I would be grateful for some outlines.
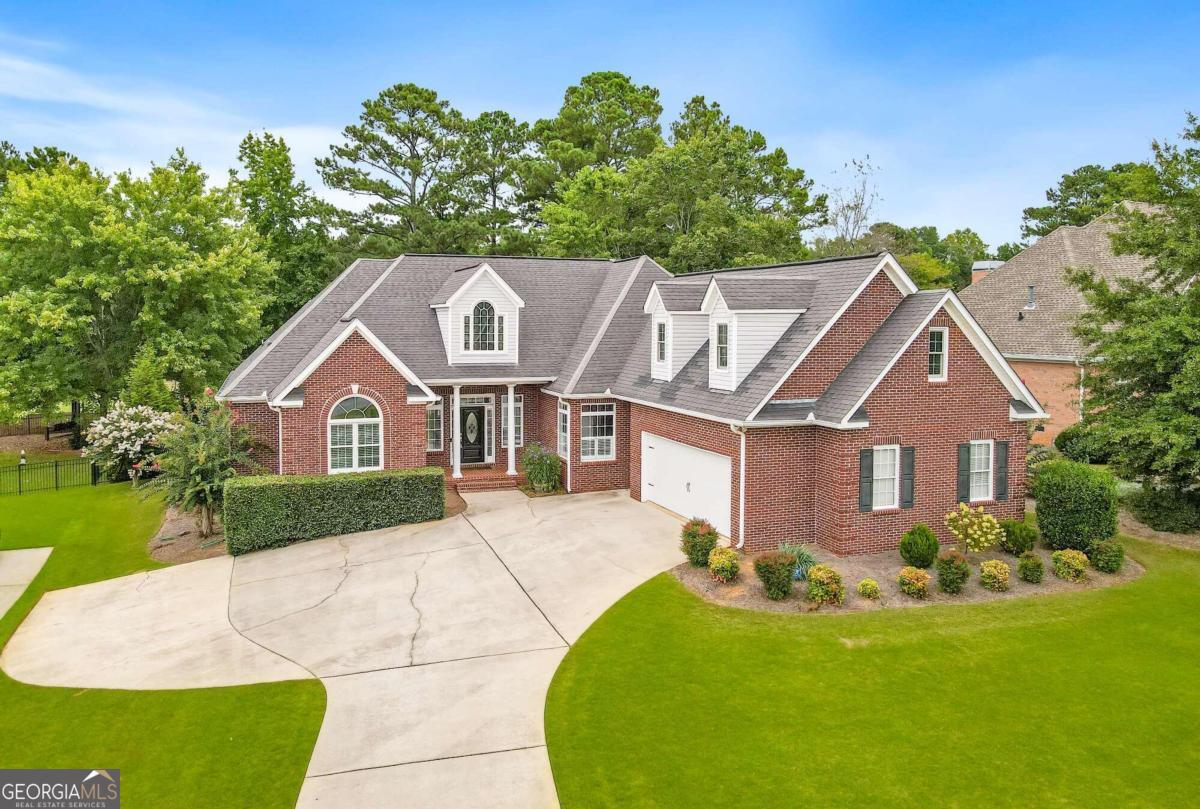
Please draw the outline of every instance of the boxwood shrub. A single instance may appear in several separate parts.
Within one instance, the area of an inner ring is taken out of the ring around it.
[[[224,485],[223,522],[229,554],[236,555],[325,536],[363,531],[442,518],[445,510],[444,472],[436,466],[411,469],[318,476],[284,476],[272,475],[235,477]]]
[[[961,593],[970,576],[971,569],[968,561],[962,553],[955,549],[948,549],[939,555],[935,564],[938,576],[938,589],[949,594],[956,594]]]
[[[768,598],[772,600],[780,600],[785,598],[792,592],[794,572],[796,565],[796,557],[790,554],[777,551],[760,555],[754,562],[754,567],[756,574],[762,583]]]
[[[1019,556],[1035,547],[1038,537],[1038,532],[1037,528],[1024,521],[1012,520],[1004,520],[1000,523],[1005,535],[1000,541],[1000,548],[1013,556]]]
[[[1104,573],[1118,573],[1123,564],[1125,554],[1123,544],[1115,538],[1098,542],[1093,546],[1090,558],[1093,567]]]
[[[1060,460],[1045,463],[1039,471],[1035,492],[1038,523],[1043,539],[1054,550],[1074,549],[1086,552],[1097,542],[1111,537],[1116,533],[1118,498],[1116,479],[1106,470],[1070,461]]]
[[[919,568],[928,568],[933,562],[939,550],[939,542],[933,531],[923,523],[917,523],[913,527],[903,534],[899,547],[900,555],[907,564]]]
[[[1018,560],[1018,576],[1023,580],[1030,583],[1037,584],[1042,582],[1044,577],[1044,563],[1041,557],[1033,551],[1027,551],[1020,556]]]

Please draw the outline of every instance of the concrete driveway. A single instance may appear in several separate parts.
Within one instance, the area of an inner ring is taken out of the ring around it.
[[[411,807],[554,807],[557,802],[545,749],[543,709],[547,687],[566,650],[607,607],[644,580],[678,562],[678,519],[618,492],[537,498],[510,491],[467,495],[467,512],[443,521],[317,541],[237,558],[209,560],[48,594],[10,641],[0,664],[15,679],[40,684],[137,688],[185,687],[316,676],[327,687],[328,707],[298,804],[302,806]],[[119,664],[98,672],[93,657],[79,654],[79,645],[94,637],[120,638]]]

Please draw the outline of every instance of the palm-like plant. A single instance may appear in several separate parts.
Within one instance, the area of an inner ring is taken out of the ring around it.
[[[183,511],[198,511],[201,537],[209,537],[213,531],[214,513],[221,506],[224,482],[237,474],[237,467],[254,468],[258,466],[250,454],[253,442],[248,429],[234,423],[231,411],[207,395],[198,405],[194,413],[182,420],[181,426],[167,437],[157,458],[161,474],[149,484],[152,489],[163,493],[167,503]]]

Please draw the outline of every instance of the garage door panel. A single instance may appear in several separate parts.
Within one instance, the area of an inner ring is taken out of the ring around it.
[[[731,461],[728,457],[643,431],[641,436],[642,454],[642,499],[654,502],[685,517],[701,517],[710,521],[719,532],[727,536],[731,533],[730,499],[731,487]]]

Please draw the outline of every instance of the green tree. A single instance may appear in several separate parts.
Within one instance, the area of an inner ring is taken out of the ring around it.
[[[284,140],[268,132],[261,135],[248,134],[239,145],[239,159],[245,176],[230,172],[230,183],[239,200],[248,224],[258,232],[264,250],[277,266],[269,290],[270,299],[262,316],[264,330],[273,331],[320,291],[338,272],[341,266],[333,260],[329,222],[333,213],[332,207],[318,199],[304,182],[297,179],[289,148]]]
[[[621,171],[633,160],[647,156],[663,142],[659,119],[662,112],[658,89],[635,85],[629,76],[614,71],[600,71],[588,75],[566,90],[561,108],[555,118],[539,120],[532,128],[531,136],[538,153],[521,163],[522,197],[529,218],[535,218],[542,204],[559,199],[559,184],[569,180],[584,167],[606,167]]]
[[[1026,249],[1027,245],[1015,242],[1008,242],[998,246],[995,251],[995,258],[1001,261],[1007,261]]]
[[[1137,253],[1152,259],[1149,278],[1121,281],[1114,285],[1083,267],[1070,276],[1083,291],[1090,307],[1076,329],[1087,347],[1087,361],[1093,372],[1086,377],[1088,409],[1092,427],[1111,450],[1110,463],[1121,477],[1163,485],[1181,493],[1200,484],[1200,145],[1200,120],[1189,114],[1182,145],[1154,142],[1152,168],[1163,212],[1125,211],[1123,228],[1112,239],[1119,254]]]
[[[162,493],[167,503],[183,511],[198,513],[201,537],[208,537],[213,533],[214,517],[222,504],[224,483],[236,475],[239,467],[254,468],[256,464],[251,456],[252,440],[247,428],[235,424],[228,408],[205,396],[190,417],[181,419],[178,428],[163,437],[157,458],[160,474],[150,482],[149,489]]]
[[[161,412],[176,412],[180,410],[180,403],[167,384],[167,368],[165,360],[161,357],[149,346],[144,346],[137,354],[126,377],[125,387],[121,393],[121,400],[128,406],[146,406]]]
[[[2,193],[10,174],[23,173],[51,168],[63,161],[76,166],[81,163],[77,157],[54,146],[38,146],[23,154],[9,141],[0,141],[0,193]]]
[[[952,268],[951,283],[954,289],[961,289],[970,284],[972,264],[978,260],[987,259],[989,255],[988,246],[977,233],[968,228],[961,228],[946,235],[931,252],[934,256]]]
[[[121,173],[111,180],[82,164],[59,163],[45,170],[14,175],[0,197],[0,412],[48,411],[75,398],[106,409],[124,382],[135,357],[143,348],[160,356],[185,395],[201,390],[207,381],[221,378],[261,336],[260,317],[272,268],[254,233],[237,227],[242,214],[226,189],[206,189],[206,175],[180,152],[143,178]]]
[[[518,168],[525,155],[529,142],[529,127],[502,110],[483,113],[467,123],[463,158],[466,172],[465,189],[469,206],[483,233],[485,253],[494,254],[522,255],[536,253],[537,239],[529,230],[521,227],[517,194],[519,190]]]
[[[949,286],[954,272],[953,268],[927,253],[916,252],[896,256],[897,260],[909,275],[917,286],[923,289],[942,288]]]
[[[343,128],[344,144],[330,146],[330,154],[316,163],[326,185],[370,200],[364,211],[343,212],[342,222],[359,237],[380,237],[391,254],[407,251],[472,252],[480,239],[479,224],[469,220],[464,157],[466,120],[433,90],[406,83],[387,88],[376,97],[363,102],[359,122]]]
[[[1062,225],[1084,225],[1101,215],[1112,210],[1117,203],[1125,201],[1160,202],[1163,190],[1158,186],[1158,175],[1154,167],[1147,163],[1131,162],[1116,164],[1109,168],[1093,164],[1086,165],[1062,176],[1057,186],[1046,191],[1047,205],[1025,208],[1023,214],[1022,237],[1027,238],[1044,236]]]

